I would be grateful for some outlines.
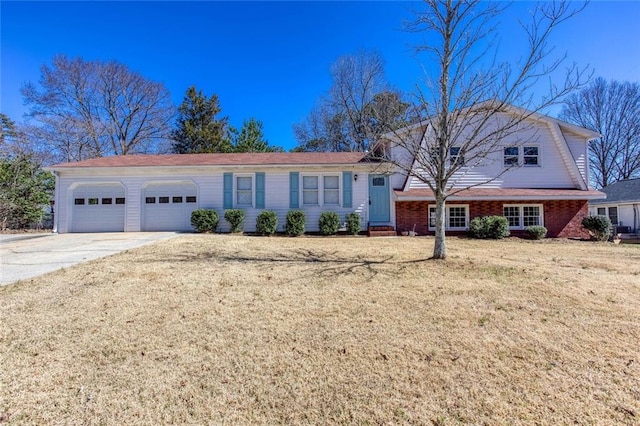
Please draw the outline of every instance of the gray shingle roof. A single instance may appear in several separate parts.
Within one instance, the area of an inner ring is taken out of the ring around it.
[[[622,181],[612,184],[600,190],[608,195],[606,199],[590,201],[590,204],[605,204],[625,202],[640,202],[640,178],[636,178]]]

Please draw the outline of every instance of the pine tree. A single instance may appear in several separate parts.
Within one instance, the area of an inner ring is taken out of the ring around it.
[[[186,92],[184,99],[178,110],[177,129],[172,132],[173,146],[173,152],[178,154],[201,153],[210,153],[231,152],[231,147],[229,132],[228,117],[216,118],[221,111],[217,94],[208,97],[198,90],[192,85]]]
[[[263,130],[263,124],[261,121],[251,118],[243,122],[242,128],[235,138],[233,149],[234,152],[244,153],[249,152],[283,152],[283,149],[279,147],[270,146],[268,142],[264,137]]]

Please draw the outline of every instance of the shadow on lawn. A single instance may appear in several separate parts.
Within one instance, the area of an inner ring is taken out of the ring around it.
[[[257,266],[274,265],[308,266],[310,276],[322,277],[364,273],[370,279],[379,274],[393,274],[400,268],[407,267],[404,265],[422,263],[430,259],[417,259],[401,261],[394,261],[394,256],[389,256],[377,259],[369,259],[356,256],[352,257],[341,257],[335,252],[329,252],[300,249],[282,253],[272,252],[261,254],[249,254],[242,252],[227,253],[203,252],[197,254],[179,253],[173,253],[169,256],[153,259],[153,262],[162,263],[170,262],[193,263],[210,262],[210,265],[217,264],[221,266],[232,263],[240,263]],[[148,259],[140,261],[148,264]]]

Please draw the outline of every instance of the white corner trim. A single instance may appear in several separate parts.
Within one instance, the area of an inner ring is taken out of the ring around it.
[[[549,121],[549,127],[552,135],[557,147],[559,150],[565,166],[571,177],[574,184],[576,184],[580,189],[584,190],[588,189],[585,181],[579,171],[574,158],[569,149],[568,144],[557,122]]]

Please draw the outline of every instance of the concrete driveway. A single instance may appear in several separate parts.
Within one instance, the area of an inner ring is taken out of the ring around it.
[[[0,235],[0,285],[5,285],[16,281],[30,278],[86,261],[115,254],[125,250],[176,237],[181,234],[171,232],[132,233],[50,234],[14,234]]]

